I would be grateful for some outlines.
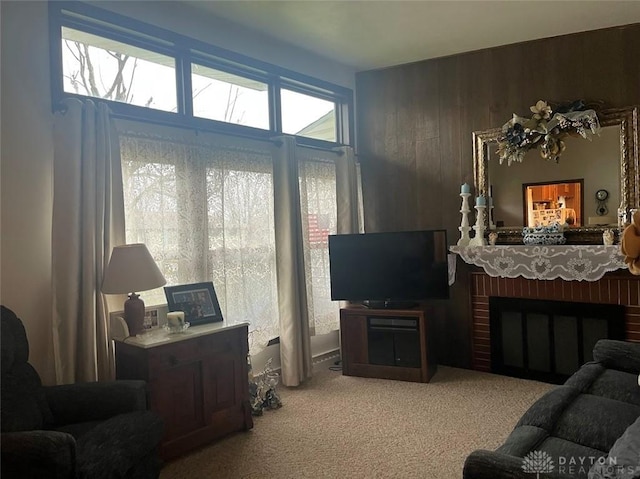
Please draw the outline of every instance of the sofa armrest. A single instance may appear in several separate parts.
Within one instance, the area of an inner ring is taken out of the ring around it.
[[[53,415],[55,425],[57,426],[81,422],[104,420],[120,414],[136,411],[143,411],[147,409],[147,395],[145,382],[136,380],[119,380],[115,381],[95,382],[80,383],[65,385],[44,387],[45,395]]]
[[[536,475],[523,469],[524,460],[523,458],[486,450],[476,450],[469,455],[464,464],[463,479],[533,479]],[[558,472],[557,463],[551,472],[540,471],[545,473],[541,475],[546,479],[573,479],[574,475],[568,475]]]
[[[76,475],[76,444],[74,439],[70,434],[54,431],[33,430],[21,432],[1,433],[1,465],[2,475],[4,479],[33,477],[62,478],[74,479]]]
[[[593,351],[594,360],[600,362],[606,367],[636,374],[640,374],[640,343],[635,343],[616,340],[601,339],[595,345]]]

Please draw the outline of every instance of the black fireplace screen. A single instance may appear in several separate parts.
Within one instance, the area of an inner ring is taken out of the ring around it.
[[[616,305],[567,302],[491,297],[489,301],[490,311],[491,347],[491,364],[492,372],[505,375],[561,384],[584,363],[592,360],[592,348],[599,339],[624,339],[625,334],[624,321],[624,306]]]

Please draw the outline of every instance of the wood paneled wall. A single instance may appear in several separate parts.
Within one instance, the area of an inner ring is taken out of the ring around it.
[[[527,116],[530,106],[540,99],[559,101],[580,99],[602,100],[608,108],[640,103],[640,23],[488,49],[442,58],[360,73],[356,75],[357,148],[362,174],[366,232],[446,227],[451,245],[459,238],[460,210],[459,188],[463,181],[473,185],[472,132],[500,126],[515,113]],[[458,274],[443,316],[437,320],[439,363],[463,367],[471,367],[471,322],[468,268],[458,260]]]

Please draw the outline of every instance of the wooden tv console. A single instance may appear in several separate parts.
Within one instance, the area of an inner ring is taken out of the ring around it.
[[[340,321],[343,375],[421,382],[429,382],[437,368],[433,338],[429,333],[428,313],[423,309],[407,309],[403,310],[385,309],[372,309],[361,307],[349,307],[340,310]]]

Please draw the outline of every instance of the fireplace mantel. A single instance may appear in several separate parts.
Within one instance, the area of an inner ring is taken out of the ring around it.
[[[598,281],[608,272],[626,268],[624,257],[620,252],[620,245],[605,246],[601,245],[507,245],[505,246],[454,246],[450,247],[451,252],[458,254],[465,262],[483,268],[488,276],[504,278],[516,278],[520,276],[527,279],[547,280],[562,279],[568,281]]]

